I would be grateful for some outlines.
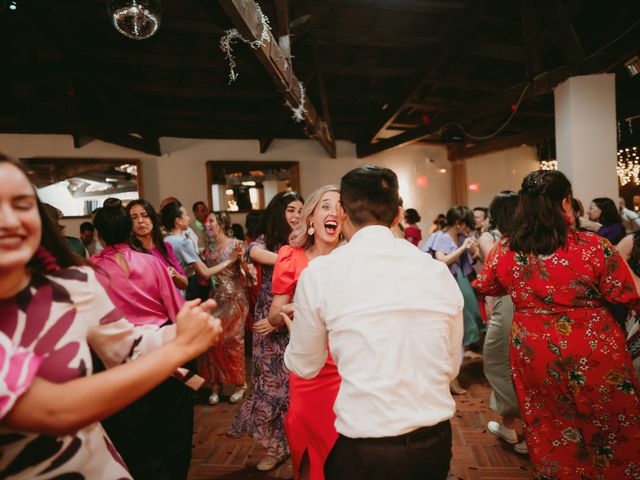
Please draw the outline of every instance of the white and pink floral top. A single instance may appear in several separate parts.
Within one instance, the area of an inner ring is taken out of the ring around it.
[[[13,297],[0,300],[0,420],[9,412],[17,400],[29,387],[35,376],[59,383],[92,374],[93,368],[90,346],[107,366],[127,361],[164,343],[167,333],[156,327],[133,327],[115,308],[90,267],[73,267],[52,272],[47,275],[34,274],[30,285]],[[58,438],[40,434],[18,431],[0,427],[0,478],[25,479],[66,478],[100,480],[131,479],[130,474],[101,425],[95,422],[71,435]]]

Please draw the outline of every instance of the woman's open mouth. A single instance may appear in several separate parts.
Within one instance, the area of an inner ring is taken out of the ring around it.
[[[338,223],[336,220],[330,219],[326,221],[325,221],[323,225],[325,229],[326,232],[330,235],[335,235],[337,231],[338,227]]]

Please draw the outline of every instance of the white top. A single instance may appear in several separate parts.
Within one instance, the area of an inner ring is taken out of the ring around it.
[[[624,227],[627,233],[633,233],[640,229],[640,213],[636,212],[625,207],[620,212]]]
[[[284,356],[286,366],[300,377],[313,378],[325,363],[327,338],[332,356],[343,379],[334,407],[337,417],[335,425],[337,432],[351,438],[397,436],[425,426],[431,426],[452,417],[455,411],[455,403],[450,394],[449,384],[457,375],[460,367],[463,332],[463,297],[453,277],[444,263],[435,260],[404,240],[395,238],[390,229],[382,226],[367,226],[357,231],[349,243],[311,262],[300,277],[295,294],[295,314],[290,342]]]

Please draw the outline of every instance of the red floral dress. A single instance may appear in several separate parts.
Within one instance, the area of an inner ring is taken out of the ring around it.
[[[572,233],[568,235],[566,247],[546,256],[526,255],[510,251],[507,239],[501,240],[491,252],[474,286],[480,293],[496,296],[508,293],[516,306],[511,336],[510,354],[513,379],[525,427],[525,434],[535,479],[640,479],[640,392],[629,354],[625,347],[625,335],[602,302],[629,303],[637,304],[639,300],[631,275],[623,260],[607,240],[589,232]]]

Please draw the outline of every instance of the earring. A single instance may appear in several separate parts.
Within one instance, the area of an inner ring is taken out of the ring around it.
[[[307,233],[309,236],[313,236],[315,232],[315,230],[312,224],[307,231]]]

